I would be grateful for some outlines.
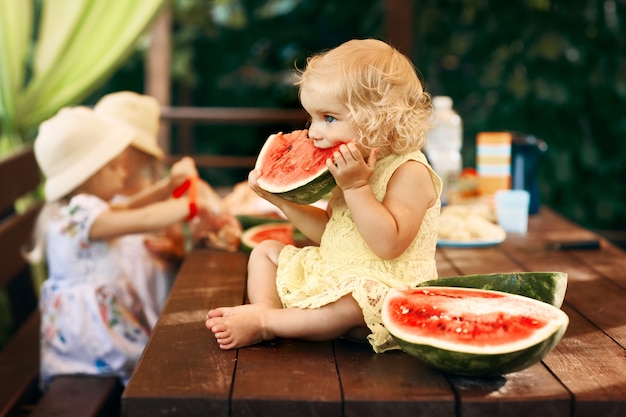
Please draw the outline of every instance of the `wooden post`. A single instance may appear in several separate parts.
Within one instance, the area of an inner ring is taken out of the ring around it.
[[[413,33],[413,12],[414,0],[386,0],[386,28],[387,40],[397,49],[409,58],[412,59]]]
[[[163,9],[151,32],[151,40],[149,48],[146,55],[145,70],[145,90],[147,94],[157,98],[161,106],[171,106],[171,87],[170,72],[171,50],[171,37],[172,15],[170,7],[166,6]],[[161,123],[158,141],[160,147],[166,154],[170,153],[169,139],[170,133],[170,122],[162,119]]]

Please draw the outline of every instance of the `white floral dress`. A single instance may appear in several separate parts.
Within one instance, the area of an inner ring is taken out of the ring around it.
[[[316,308],[333,302],[350,293],[361,307],[367,325],[371,332],[368,339],[376,353],[399,348],[381,322],[381,304],[390,288],[414,286],[420,282],[437,277],[435,257],[438,221],[440,209],[441,180],[432,169],[421,150],[403,155],[391,155],[377,162],[376,169],[369,182],[377,199],[381,202],[385,194],[388,181],[399,166],[409,160],[415,160],[428,167],[438,196],[437,201],[427,211],[417,236],[404,253],[392,260],[383,260],[374,254],[358,232],[340,189],[336,186],[330,202],[332,214],[322,237],[320,247],[296,248],[288,245],[280,252],[277,275],[277,289],[284,307]]]
[[[46,245],[48,276],[42,287],[40,306],[42,315],[41,334],[41,370],[42,382],[44,387],[54,375],[64,374],[116,375],[125,380],[129,377],[145,346],[150,333],[141,305],[124,275],[113,250],[106,240],[90,241],[88,236],[91,226],[98,215],[110,208],[106,202],[94,196],[81,194],[72,198],[67,206],[63,207],[61,217],[48,225]]]
[[[153,328],[165,304],[175,277],[175,270],[163,260],[150,253],[146,247],[144,240],[152,235],[140,233],[122,236],[110,242],[126,276],[134,287],[141,303],[149,325]],[[125,201],[125,197],[119,196],[111,200],[115,202]]]

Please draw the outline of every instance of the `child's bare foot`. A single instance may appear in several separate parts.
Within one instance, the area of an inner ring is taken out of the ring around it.
[[[259,343],[264,340],[268,340],[273,338],[264,327],[263,313],[251,312],[249,313],[243,313],[230,316],[215,317],[207,320],[205,324],[208,329],[212,331],[221,349],[227,350],[251,345]]]
[[[268,308],[259,304],[245,304],[237,306],[229,307],[221,307],[214,309],[210,310],[207,314],[207,319],[219,317],[226,317],[249,312],[258,311]]]
[[[207,320],[212,318],[228,316],[228,315],[232,315],[232,310],[236,307],[218,307],[220,308],[213,309],[208,311],[206,318]]]

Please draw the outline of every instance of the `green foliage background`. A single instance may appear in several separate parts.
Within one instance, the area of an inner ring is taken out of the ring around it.
[[[464,166],[474,166],[476,133],[483,131],[512,130],[532,134],[546,141],[549,147],[539,172],[542,201],[577,222],[594,229],[626,229],[626,75],[625,0],[415,0],[413,9],[414,27],[413,61],[424,77],[431,95],[451,95],[464,123]],[[374,37],[384,39],[384,0],[175,0],[175,24],[172,69],[174,77],[174,105],[298,107],[297,92],[290,84],[289,75],[296,65],[303,68],[307,56],[352,38]],[[195,129],[195,146],[204,152],[255,155],[269,131],[285,129],[279,126],[260,128],[201,126]],[[92,100],[107,92],[122,89],[143,90],[143,60],[141,49],[109,82],[93,95]],[[241,181],[246,173],[224,174],[213,173],[212,182]]]

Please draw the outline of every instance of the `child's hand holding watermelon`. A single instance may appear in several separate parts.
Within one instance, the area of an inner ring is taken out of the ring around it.
[[[351,142],[340,146],[339,150],[335,151],[332,158],[327,159],[326,165],[333,176],[337,185],[343,190],[355,189],[368,185],[369,179],[373,173],[376,165],[377,149],[372,149],[369,154],[366,162],[362,154],[355,143]]]

